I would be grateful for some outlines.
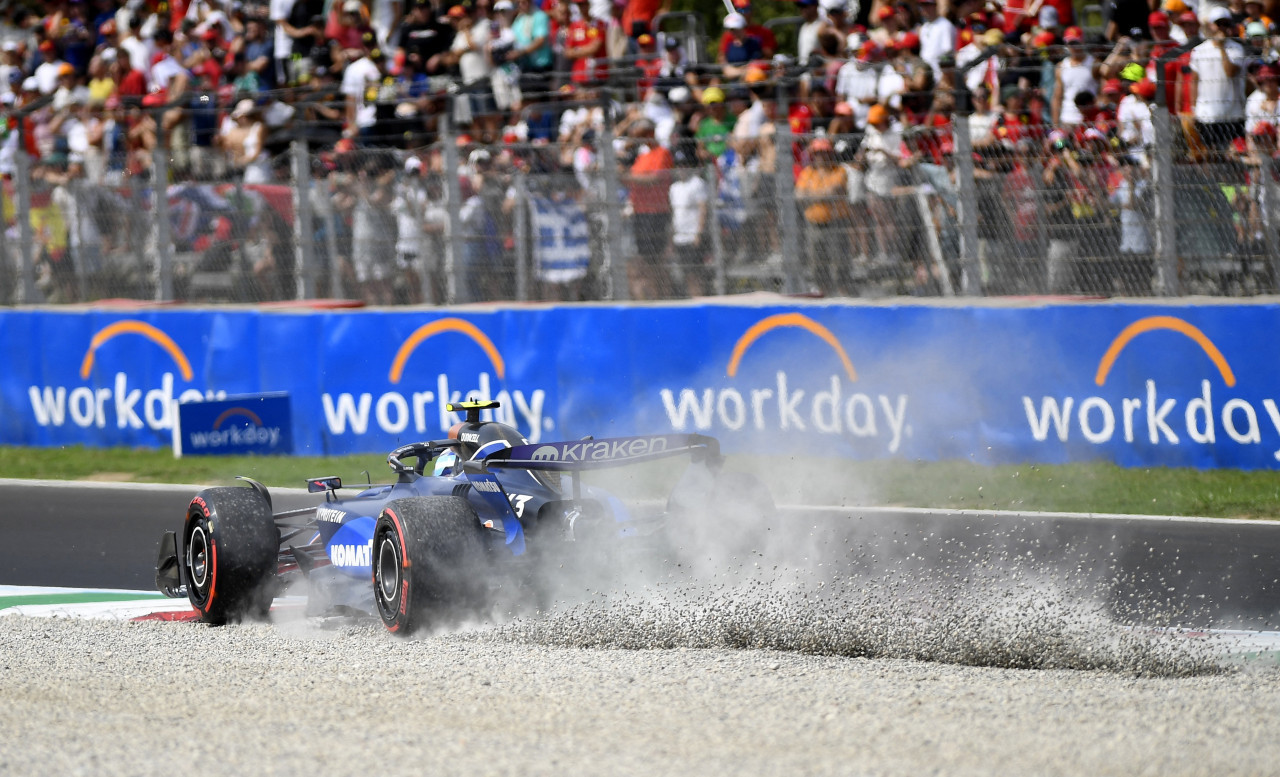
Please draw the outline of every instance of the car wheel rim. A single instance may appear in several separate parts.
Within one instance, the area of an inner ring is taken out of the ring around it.
[[[187,553],[187,564],[192,576],[192,582],[196,588],[202,590],[206,587],[208,580],[209,566],[208,562],[209,552],[208,537],[202,524],[194,527],[188,542]]]
[[[381,598],[389,604],[393,602],[399,594],[400,584],[400,566],[397,548],[391,534],[384,534],[379,547],[378,574],[378,587]]]

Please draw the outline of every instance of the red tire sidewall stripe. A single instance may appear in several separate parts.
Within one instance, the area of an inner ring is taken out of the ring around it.
[[[407,570],[412,566],[407,553],[406,535],[399,517],[392,508],[385,508],[385,514],[390,517],[396,531],[402,563],[402,570]],[[401,620],[407,616],[410,591],[408,576],[407,572],[401,571],[401,587],[400,600],[396,622],[390,631],[397,631],[400,627]]]

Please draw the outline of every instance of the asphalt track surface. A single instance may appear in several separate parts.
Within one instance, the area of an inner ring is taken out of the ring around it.
[[[779,527],[808,532],[811,544],[851,550],[825,559],[827,563],[856,565],[870,555],[896,555],[899,567],[914,565],[921,569],[970,564],[996,550],[1002,558],[1027,559],[1042,570],[1068,570],[1093,576],[1104,597],[1130,619],[1159,618],[1174,610],[1182,623],[1205,627],[1274,629],[1280,626],[1280,523],[1178,518],[965,512],[868,508],[795,508],[781,510]],[[187,504],[199,486],[0,480],[0,584],[143,589],[153,589],[156,551],[161,533],[180,528]],[[272,490],[275,510],[318,504],[321,498],[296,488]],[[970,550],[962,559],[943,552],[962,543]]]

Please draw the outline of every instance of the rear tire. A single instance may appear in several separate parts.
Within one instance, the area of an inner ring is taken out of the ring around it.
[[[270,507],[261,494],[251,488],[225,487],[207,489],[199,493],[190,503],[184,528],[183,547],[188,574],[187,588],[189,600],[204,622],[217,625],[248,618],[266,617],[275,591],[275,574],[278,560],[279,538]]]
[[[475,613],[484,601],[480,593],[487,580],[485,573],[486,555],[479,518],[474,509],[465,499],[454,497],[420,497],[395,500],[385,506],[376,523],[373,542],[372,569],[375,603],[380,618],[390,633],[407,636],[427,625],[445,624],[457,617]]]

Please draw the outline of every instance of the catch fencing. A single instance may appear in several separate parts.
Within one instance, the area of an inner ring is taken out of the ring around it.
[[[1273,148],[1205,154],[1171,114],[1156,108],[1140,127],[1015,127],[984,111],[905,129],[796,132],[789,121],[769,120],[765,131],[734,138],[667,136],[661,110],[603,102],[560,105],[559,143],[519,140],[483,144],[452,127],[454,110],[441,114],[434,143],[403,148],[311,148],[302,136],[276,157],[245,160],[212,147],[189,149],[184,157],[161,142],[140,158],[39,159],[17,152],[15,173],[3,186],[5,229],[0,241],[0,304],[62,303],[115,298],[162,301],[251,302],[337,298],[380,304],[667,299],[758,291],[843,297],[1054,295],[1114,296],[1249,295],[1275,291],[1279,257]],[[672,167],[647,178],[631,168],[648,147],[633,127],[652,116]],[[774,116],[787,116],[785,95]]]

